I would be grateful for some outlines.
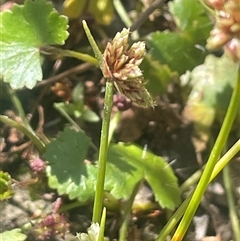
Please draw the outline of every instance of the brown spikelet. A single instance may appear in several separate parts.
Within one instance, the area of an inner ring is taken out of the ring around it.
[[[112,41],[108,43],[104,52],[103,57],[103,64],[102,69],[104,77],[114,82],[114,84],[118,91],[134,102],[143,107],[153,106],[153,102],[151,97],[144,84],[144,80],[142,72],[139,67],[143,59],[145,52],[145,43],[140,41],[133,44],[129,49],[128,39],[129,33],[129,29],[123,28],[122,32],[118,32]]]

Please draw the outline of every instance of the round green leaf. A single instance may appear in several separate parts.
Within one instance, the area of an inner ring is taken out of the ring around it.
[[[36,0],[34,1],[26,1],[24,6],[15,4],[11,11],[5,11],[0,13],[1,22],[0,27],[1,36],[0,41],[0,77],[2,77],[5,82],[9,82],[12,88],[16,89],[25,86],[32,89],[35,86],[36,82],[42,80],[42,75],[40,57],[40,47],[48,45],[62,45],[68,36],[67,28],[68,28],[66,16],[60,16],[57,11],[53,8],[52,4],[44,0]]]

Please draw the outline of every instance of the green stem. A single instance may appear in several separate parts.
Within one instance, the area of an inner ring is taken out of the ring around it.
[[[54,103],[53,106],[65,119],[66,117],[66,119],[75,129],[79,131],[81,130],[79,126],[77,124],[64,109],[63,106],[64,108],[63,104],[64,105],[63,103]]]
[[[229,214],[231,222],[233,232],[235,239],[233,240],[238,241],[240,241],[240,223],[238,219],[237,211],[235,207],[235,203],[233,194],[232,189],[232,184],[229,167],[227,164],[223,170],[223,179],[227,197],[229,209]]]
[[[30,130],[24,126],[15,121],[11,119],[6,116],[0,115],[0,121],[1,121],[6,124],[19,130],[25,134],[34,144],[37,148],[41,154],[45,152],[45,145],[34,132]]]
[[[95,194],[93,212],[92,222],[99,223],[100,221],[103,203],[104,187],[107,160],[108,148],[109,127],[110,125],[111,115],[113,100],[113,83],[110,79],[106,81],[106,86],[105,99],[103,113],[103,120],[101,134],[100,142],[99,157],[99,168],[97,178],[96,192]],[[86,21],[82,21],[83,27],[91,46],[98,61],[100,68],[102,68],[103,58],[102,54],[99,49],[87,25]]]
[[[59,56],[71,57],[76,58],[85,62],[91,63],[92,64],[96,66],[98,66],[98,62],[96,58],[95,58],[90,55],[81,53],[76,51],[71,50],[57,49],[59,48],[49,47],[42,50],[42,51],[47,53],[61,55]]]
[[[110,125],[111,114],[113,99],[113,84],[112,82],[108,80],[106,84],[105,100],[104,104],[103,117],[103,121],[102,126],[100,143],[99,158],[99,168],[97,178],[97,183],[95,197],[94,202],[93,215],[92,222],[100,222],[100,220],[102,209],[103,202],[104,184],[106,168],[107,159],[108,147],[109,125]]]
[[[120,119],[122,115],[122,111],[118,111],[111,120],[110,125],[109,134],[109,138],[108,136],[109,140],[109,145],[111,141],[115,130],[116,130],[117,124],[118,124]]]
[[[65,213],[70,210],[78,207],[84,206],[89,204],[89,202],[85,202],[73,201],[75,202],[71,202],[66,204],[61,205],[58,211],[60,213]]]
[[[188,205],[192,196],[192,194],[190,194],[187,198],[181,205],[173,215],[171,218],[162,230],[158,237],[156,241],[165,241],[167,237],[180,220],[186,209],[186,208]],[[231,160],[240,150],[240,140],[238,140],[231,148],[218,162],[214,168],[213,172],[210,179],[210,180],[209,184],[221,171]]]
[[[84,29],[90,44],[94,52],[96,58],[97,58],[99,66],[101,67],[99,68],[102,68],[102,64],[103,60],[102,54],[97,45],[89,29],[85,20],[82,21],[83,27]]]
[[[79,52],[68,50],[61,50],[60,53],[62,56],[71,57],[73,57],[84,61],[92,64],[96,66],[98,66],[98,62],[97,59],[87,54],[84,54]]]
[[[122,21],[126,26],[128,28],[130,28],[132,24],[132,22],[122,3],[120,0],[114,0],[113,2],[115,9],[117,12]],[[137,31],[134,31],[131,36],[132,36],[132,39],[135,40],[139,39],[139,35]]]
[[[78,125],[71,117],[64,109],[64,104],[62,103],[54,103],[54,105],[53,105],[56,110],[59,111],[60,114],[64,117],[65,117],[68,122],[78,131],[84,132]],[[90,146],[96,151],[98,151],[98,148],[92,143],[94,142],[90,142]]]
[[[25,127],[34,134],[35,134],[32,128],[29,123],[28,118],[27,120],[26,115],[22,107],[22,105],[15,91],[13,90],[9,87],[8,88],[8,92],[12,102],[18,113],[22,120]]]
[[[194,193],[186,211],[171,241],[181,241],[183,238],[190,224],[195,212],[197,209],[210,180],[211,175],[225,144],[229,134],[238,109],[238,104],[240,101],[240,68],[238,71],[238,77],[230,102],[225,118],[222,125],[221,129],[211,153],[207,162],[206,167],[203,173]]]
[[[202,174],[203,170],[203,169],[205,166],[205,165],[199,170],[198,170],[194,173],[185,181],[184,182],[180,187],[181,191],[181,193],[183,193],[188,190],[189,190],[189,186],[190,187],[198,182]]]
[[[240,150],[240,138],[220,160],[219,160],[214,168],[213,172],[211,176],[210,181],[211,182],[229,162]]]
[[[125,206],[123,210],[122,217],[123,221],[121,227],[120,226],[119,237],[119,241],[125,241],[127,240],[127,236],[129,224],[132,208],[135,197],[143,181],[139,181],[141,182],[138,182],[134,188],[134,189],[130,197],[127,201]]]
[[[106,208],[103,208],[101,219],[100,225],[100,229],[98,239],[97,241],[104,241],[104,235],[106,220]]]

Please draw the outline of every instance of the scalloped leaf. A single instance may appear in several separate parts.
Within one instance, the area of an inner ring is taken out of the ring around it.
[[[86,163],[85,160],[89,144],[89,138],[82,132],[77,132],[74,130],[66,127],[63,132],[61,132],[58,138],[54,140],[46,146],[46,152],[43,157],[48,161],[49,164],[46,170],[49,186],[57,190],[60,195],[67,194],[71,200],[77,198],[80,202],[84,202],[88,200],[93,199],[95,192],[96,181],[98,166]],[[114,165],[110,163],[107,164],[106,175],[105,190],[110,192],[117,199],[122,199],[120,198],[128,199],[131,194],[134,187],[139,180],[143,178],[142,171],[130,166],[126,163],[119,162]],[[115,161],[122,157],[116,156]]]
[[[24,87],[31,88],[35,86],[36,82],[42,80],[42,74],[40,56],[40,47],[48,45],[63,45],[68,36],[67,27],[68,19],[64,16],[60,16],[56,10],[54,9],[52,4],[44,0],[36,0],[34,1],[26,1],[24,5],[14,5],[11,11],[5,11],[0,13],[1,24],[0,27],[1,36],[0,43],[0,62],[2,63],[0,66],[0,76],[2,76],[5,82],[9,82],[12,88],[16,89]]]
[[[177,71],[180,75],[184,73],[188,70],[192,70],[194,67],[203,62],[207,52],[205,48],[206,40],[212,27],[211,21],[207,15],[203,6],[198,2],[190,0],[175,0],[169,3],[170,12],[171,12],[173,16],[179,31],[175,32],[171,32],[167,31],[161,32],[158,31],[151,34],[148,38],[148,44],[150,45],[151,49],[150,53],[154,59],[158,60],[162,64],[166,64],[170,67],[172,71]]]
[[[111,145],[109,148],[108,159],[107,170],[107,174],[105,180],[105,189],[109,191],[116,199],[122,199],[126,200],[130,197],[132,193],[134,188],[138,182],[144,178],[144,173],[142,169],[135,166],[128,162],[128,160],[125,154],[126,149],[123,153],[118,152],[115,147],[115,145]]]
[[[148,151],[144,151],[139,147],[135,145],[131,144],[123,144],[111,145],[109,152],[109,161],[116,165],[120,165],[124,166],[120,169],[123,173],[127,168],[129,173],[133,173],[129,176],[132,176],[134,184],[142,178],[145,178],[151,187],[154,193],[156,199],[162,207],[173,209],[180,203],[180,190],[178,184],[177,179],[168,163],[161,157],[155,155]],[[127,181],[127,185],[129,185],[128,180],[124,180]]]
[[[9,241],[23,241],[27,239],[27,236],[25,234],[21,233],[21,229],[16,229],[18,228],[10,230],[9,231],[5,231],[2,233],[0,233],[0,240]]]
[[[46,146],[46,152],[43,157],[48,161],[49,164],[46,170],[47,175],[49,179],[49,186],[58,190],[59,194],[68,194],[70,199],[78,198],[81,201],[86,201],[89,197],[89,195],[93,195],[94,191],[94,181],[96,177],[97,170],[94,166],[89,164],[87,165],[84,163],[87,153],[90,142],[90,139],[86,136],[84,132],[78,132],[72,129],[67,127],[64,131],[60,133],[58,138],[54,140]]]
[[[144,152],[144,158],[142,158],[143,150],[135,145],[128,145],[119,144],[110,146],[109,151],[105,180],[105,190],[110,192],[116,199],[128,199],[137,183],[144,178],[149,182],[155,194],[156,200],[164,207],[172,209],[180,202],[180,192],[177,184],[177,180],[168,164],[160,157],[156,156],[148,151]],[[97,165],[88,164],[84,162],[89,144],[89,138],[82,132],[77,132],[69,128],[65,128],[64,132],[60,133],[59,137],[46,146],[46,152],[44,156],[49,164],[46,170],[47,175],[49,179],[49,186],[57,190],[60,195],[65,194],[69,195],[70,200],[76,198],[81,202],[93,199],[95,193],[96,179],[98,169]]]

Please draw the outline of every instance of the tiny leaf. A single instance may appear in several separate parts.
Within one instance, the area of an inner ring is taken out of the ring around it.
[[[11,11],[5,11],[0,13],[1,24],[0,27],[1,36],[0,43],[0,60],[2,64],[0,66],[0,76],[2,76],[5,82],[9,82],[12,88],[16,89],[25,86],[32,89],[35,86],[36,82],[42,80],[42,74],[40,60],[40,47],[48,45],[62,45],[68,36],[67,27],[67,18],[64,16],[60,16],[57,11],[53,8],[52,3],[42,0],[31,1],[26,1],[24,5],[14,5]]]

